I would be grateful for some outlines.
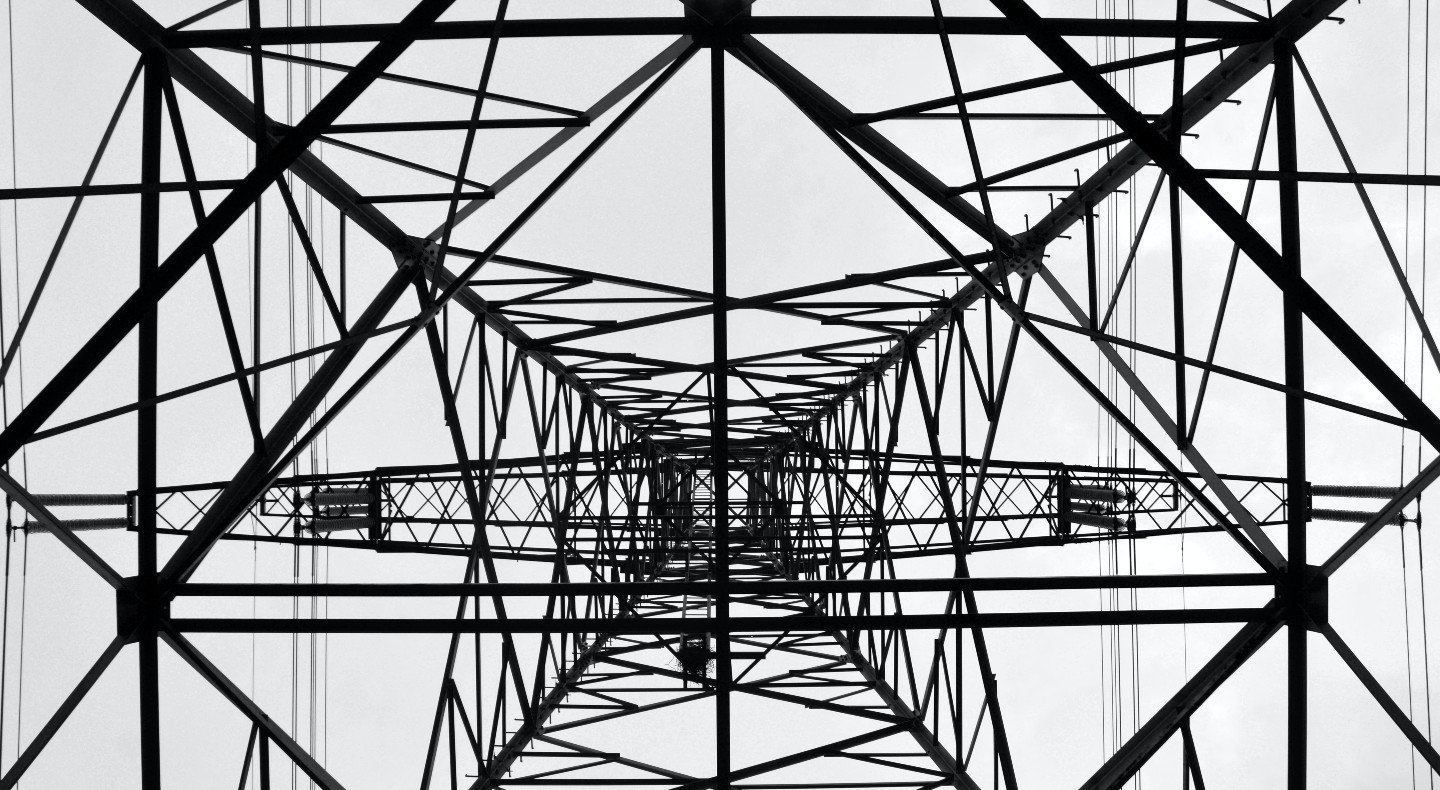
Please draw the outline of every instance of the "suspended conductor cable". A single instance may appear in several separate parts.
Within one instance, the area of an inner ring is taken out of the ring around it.
[[[0,627],[3,632],[0,648],[0,754],[4,748],[5,690],[8,685],[8,623],[10,606],[11,553],[10,514],[9,501],[7,496],[6,522],[5,583],[4,614]],[[28,532],[22,538],[20,601],[15,732],[18,752],[23,734],[24,647],[28,568]],[[13,1],[6,0],[8,77],[11,145],[11,187],[18,186],[18,154],[14,68]],[[18,201],[11,201],[14,286],[12,293],[17,319],[20,315],[20,285]],[[17,374],[21,409],[25,405],[24,354],[17,350]],[[28,450],[21,446],[21,483],[28,486]],[[5,425],[9,425],[8,414],[9,389],[0,391],[0,403],[5,404]],[[3,301],[0,301],[0,327],[3,327]]]
[[[1182,621],[1182,671],[1186,682],[1190,681],[1190,674],[1188,668],[1188,624]],[[1182,578],[1186,573],[1185,562],[1185,533],[1182,531],[1180,542],[1180,561]],[[1182,611],[1188,611],[1188,604],[1186,586],[1182,584],[1180,589],[1182,601]]]
[[[11,145],[11,180],[12,188],[18,187],[18,145],[16,111],[14,42],[13,27],[13,0],[7,0],[7,33],[9,98]],[[18,218],[18,201],[11,200],[14,280],[13,297],[17,316],[20,316],[20,261],[18,240],[20,229]],[[20,405],[23,410],[26,400],[24,374],[24,357],[23,350],[16,349]],[[28,486],[28,449],[26,445],[21,445],[21,484]],[[2,396],[8,403],[8,391]]]
[[[294,254],[295,240],[295,227],[286,234],[287,248],[287,308],[288,320],[287,333],[291,355],[297,352],[296,328],[297,324]],[[290,657],[290,732],[299,735],[299,661],[300,637],[298,631],[291,634]],[[287,123],[293,122],[294,100],[294,63],[286,62],[286,113]],[[300,583],[301,550],[299,543],[292,545],[292,582]],[[297,365],[288,365],[291,403],[295,400],[298,390]],[[300,613],[299,596],[292,596],[291,620],[298,621]],[[286,0],[286,24],[294,26],[294,9],[292,0]],[[298,767],[292,762],[290,773],[290,789],[295,790],[298,784]],[[293,195],[294,175],[287,170],[284,177]],[[297,454],[292,461],[292,474],[299,475],[299,457]],[[286,55],[293,55],[293,44],[286,43]]]
[[[1415,535],[1416,533],[1420,599],[1420,620],[1426,720],[1426,739],[1430,741],[1431,715],[1430,671],[1429,666],[1427,604],[1423,542],[1423,532],[1420,525],[1417,521]],[[1434,783],[1434,771],[1429,772],[1431,788]]]
[[[1138,729],[1141,710],[1140,704],[1141,688],[1141,643],[1138,625],[1132,624],[1130,628],[1131,692],[1131,718],[1130,737],[1134,736]],[[1129,548],[1130,566],[1129,572],[1133,575],[1138,574],[1137,538],[1132,536],[1126,541]],[[1131,611],[1138,611],[1138,588],[1132,587],[1129,592]],[[1143,772],[1137,771],[1135,779],[1137,790],[1143,787]]]
[[[1411,633],[1408,602],[1409,591],[1408,572],[1406,560],[1405,523],[1400,523],[1400,538],[1402,573],[1402,595],[1404,618],[1407,688],[1407,716],[1413,720],[1413,676],[1411,653]],[[1410,145],[1410,73],[1409,38],[1407,34],[1406,113],[1406,174],[1410,173],[1409,151]],[[1409,267],[1409,251],[1411,240],[1409,198],[1410,187],[1406,186],[1405,194],[1405,234],[1404,267],[1407,280]],[[1405,320],[1402,324],[1402,379],[1408,384],[1409,357],[1408,346],[1408,336],[1409,322]],[[1399,444],[1400,466],[1400,480],[1404,483],[1407,458],[1407,431],[1401,427]],[[1412,790],[1416,789],[1415,771],[1416,767],[1415,748],[1409,748]],[[1407,24],[1410,10],[1407,2]]]
[[[7,494],[5,502],[5,542],[3,600],[3,611],[0,615],[0,766],[5,765],[3,755],[5,742],[6,698],[8,687],[8,658],[9,614],[11,606],[10,584],[11,580],[11,556],[13,539],[11,509],[11,500]],[[0,349],[8,347],[4,317],[4,289],[3,274],[0,274]],[[8,408],[8,392],[0,388],[0,419],[5,427],[9,427]],[[0,245],[4,237],[0,236]],[[7,14],[9,4],[7,0]]]
[[[1112,721],[1115,691],[1111,674],[1114,657],[1110,650],[1112,637],[1110,626],[1103,626],[1100,630],[1099,658],[1101,709],[1101,750],[1102,761],[1112,756]],[[1103,466],[1108,424],[1103,407],[1097,402],[1095,406],[1095,466]],[[1109,381],[1103,355],[1097,346],[1095,353],[1095,376],[1098,382],[1103,381],[1105,388],[1109,390]],[[1098,575],[1107,575],[1106,560],[1109,547],[1106,541],[1096,541],[1096,555]],[[1099,62],[1102,58],[1102,46],[1108,44],[1108,40],[1097,36],[1093,41],[1093,59]],[[1100,609],[1105,610],[1110,603],[1110,593],[1104,590],[1096,590]],[[1099,19],[1104,16],[1101,0],[1095,0],[1092,11],[1094,18]],[[1104,121],[1096,119],[1094,136],[1099,140],[1104,130]],[[1101,160],[1103,151],[1096,151],[1094,155],[1097,165]],[[1088,210],[1084,220],[1087,224],[1093,221]]]
[[[323,758],[328,761],[329,755],[328,745],[329,657],[328,643],[329,633],[320,634],[323,662],[321,677],[323,693],[321,711],[321,744]],[[330,457],[329,428],[327,424],[324,434],[324,474],[330,474]],[[326,247],[326,239],[324,217],[324,208],[326,204],[322,200],[321,207],[320,240],[322,257]],[[327,543],[323,550],[324,564],[324,581],[328,584],[330,567],[330,547]],[[316,70],[317,91],[321,96],[325,95],[324,84],[325,70]],[[318,14],[317,25],[324,26],[324,0],[318,0],[317,7]],[[329,600],[327,596],[322,598],[323,617],[329,617]],[[318,58],[324,60],[324,42],[318,43]],[[325,149],[323,142],[317,149],[317,154],[323,161]],[[322,322],[322,342],[326,342],[327,336]],[[325,399],[325,409],[329,409],[328,392]],[[346,327],[340,326],[337,331],[343,333]]]
[[[1105,706],[1102,704],[1097,706],[1100,712],[1101,750],[1101,763],[1110,757],[1108,749],[1108,740],[1106,734],[1108,719]],[[1105,641],[1106,637],[1103,626],[1100,630],[1099,653],[1099,671],[1101,696],[1104,697],[1105,679]],[[1102,549],[1103,541],[1095,541],[1097,569],[1097,575],[1104,576],[1104,571]],[[1097,588],[1096,593],[1098,601],[1097,609],[1104,610],[1105,606],[1105,592]]]
[[[1405,172],[1407,176],[1412,175],[1413,99],[1412,94],[1413,66],[1413,0],[1407,0],[1406,13],[1405,126]],[[1408,284],[1410,254],[1413,238],[1411,223],[1411,199],[1412,186],[1407,184],[1404,191],[1404,229],[1403,268],[1405,278]],[[1408,347],[1409,321],[1402,321],[1402,379],[1408,386],[1409,356]],[[1400,428],[1400,484],[1404,484],[1407,457],[1407,430]]]
[[[18,652],[15,735],[17,744],[23,743],[23,705],[25,657],[25,639],[28,584],[28,553],[29,533],[22,529],[20,597],[20,615],[18,627]]]
[[[312,631],[308,638],[307,722],[309,748],[314,754],[317,741],[317,728],[316,713],[318,708],[317,685],[318,670],[317,661],[318,634]],[[315,277],[305,277],[305,297],[306,343],[308,349],[316,346],[315,295]],[[323,272],[323,215],[319,228],[314,220],[314,193],[307,182],[304,191],[305,221],[309,230],[321,245],[316,253]],[[312,67],[307,64],[301,71],[303,82],[302,100],[306,116],[313,110]],[[319,554],[318,546],[311,544],[309,554],[310,583],[318,583],[317,563]],[[313,25],[313,0],[304,0],[303,25],[308,28]],[[317,443],[310,446],[310,474],[319,473]],[[312,620],[318,618],[318,597],[312,594],[309,601],[309,615]],[[307,382],[314,379],[317,359],[312,354],[307,361]],[[304,46],[304,54],[309,59],[312,45],[307,42]],[[315,419],[312,411],[309,420],[313,427]],[[311,790],[315,787],[313,777],[309,784]]]
[[[11,512],[11,502],[8,495],[6,499],[3,599],[3,612],[0,612],[0,767],[5,764],[3,760],[5,723],[5,702],[8,685],[8,656],[9,614],[11,606],[10,584],[11,580],[11,556],[13,539]]]
[[[1413,704],[1413,668],[1410,614],[1407,550],[1405,538],[1405,523],[1401,522],[1400,527],[1401,559],[1402,569],[1402,591],[1405,639],[1407,694],[1407,717],[1413,721],[1414,717]],[[1416,787],[1415,774],[1415,751],[1413,747],[1410,749],[1412,790]]]
[[[1427,741],[1432,740],[1432,699],[1430,683],[1430,664],[1428,646],[1428,624],[1422,524],[1420,520],[1423,493],[1416,498],[1416,536],[1419,559],[1422,653],[1425,695]],[[1425,4],[1424,33],[1421,160],[1422,174],[1429,175],[1428,145],[1429,141],[1429,122],[1431,30],[1430,3]],[[1428,189],[1421,189],[1420,253],[1421,257],[1420,320],[1422,320],[1426,306],[1428,278]],[[1419,367],[1418,395],[1423,400],[1425,394],[1426,368],[1422,361]],[[1420,469],[1424,443],[1416,441],[1416,469]],[[1433,790],[1435,776],[1432,770],[1429,775],[1429,787]]]

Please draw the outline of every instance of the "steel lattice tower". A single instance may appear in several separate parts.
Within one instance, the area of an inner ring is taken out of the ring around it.
[[[1379,784],[1440,771],[1431,736],[1420,494],[1439,474],[1440,421],[1423,391],[1440,358],[1425,317],[1429,127],[1428,12],[1319,0],[1072,4],[1031,0],[901,2],[417,0],[394,4],[78,0],[37,38],[87,75],[10,144],[50,185],[6,188],[15,261],[0,278],[7,419],[0,440],[9,515],[6,615],[27,617],[35,650],[7,618],[0,684],[0,787],[74,784],[89,771],[138,771],[138,786],[448,787],[928,788],[1330,786],[1355,761]]]

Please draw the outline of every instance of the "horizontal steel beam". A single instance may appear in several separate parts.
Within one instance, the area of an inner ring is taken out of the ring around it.
[[[1087,781],[1081,785],[1080,790],[1121,790],[1135,774],[1223,683],[1276,633],[1284,623],[1285,608],[1278,602],[1267,609],[1268,616],[1244,627],[1233,637],[1177,692],[1156,710],[1152,717]]]
[[[1209,169],[1201,168],[1195,171],[1205,178],[1216,179],[1254,180],[1300,182],[1415,186],[1440,186],[1440,176],[1419,174],[1352,173],[1346,172],[1304,171],[1289,173],[1273,171],[1221,169]]]
[[[713,595],[720,587],[713,581],[661,582],[539,583],[188,583],[176,587],[176,597],[248,597],[252,596],[397,597],[518,596],[576,596]],[[1274,577],[1263,573],[1219,573],[1078,577],[925,578],[856,579],[752,582],[730,580],[725,588],[734,594],[791,595],[819,593],[937,592],[962,591],[1007,591],[1261,586],[1274,585]]]
[[[356,618],[352,619],[224,618],[172,618],[171,623],[177,631],[191,633],[279,633],[452,634],[461,633],[502,634],[527,633],[540,634],[573,633],[602,634],[775,633],[965,628],[1052,627],[1200,623],[1251,623],[1266,617],[1268,609],[1250,607],[1106,611],[1072,611],[885,615],[837,615],[774,617],[728,617],[725,624],[715,617],[663,618],[509,618],[505,620],[457,620],[453,618]]]
[[[325,790],[345,790],[340,782],[330,775],[321,763],[317,760],[193,645],[179,633],[169,627],[159,634],[175,652],[259,729],[282,752],[292,760],[297,768],[312,780],[313,784]]]
[[[263,27],[256,31],[242,28],[166,31],[161,42],[168,48],[243,47],[258,44],[265,46],[330,43],[374,42],[391,32],[394,24],[373,24]],[[738,18],[723,27],[729,32],[757,35],[936,35],[938,25],[934,16],[755,16]],[[697,17],[650,17],[570,19],[505,19],[502,36],[511,38],[613,36],[657,36],[704,35],[716,29]],[[1050,21],[1066,36],[1175,38],[1181,27],[1172,19],[1101,20],[1082,18],[1058,18]],[[1182,28],[1190,39],[1216,38],[1240,42],[1267,39],[1273,33],[1270,22],[1189,20]],[[945,28],[951,35],[1020,35],[1023,29],[1000,17],[945,16]],[[420,35],[420,40],[443,40],[488,38],[495,34],[498,24],[495,20],[436,22]]]
[[[1191,202],[1225,233],[1288,299],[1295,299],[1304,315],[1428,442],[1440,447],[1440,416],[1418,395],[1310,283],[1289,269],[1280,251],[1221,195],[1194,167],[1162,132],[1144,120],[1140,113],[1066,41],[1064,35],[1053,28],[1023,0],[991,0],[994,5],[1019,24],[1024,25],[1031,40],[1057,67],[1071,76],[1077,86],[1117,124],[1185,193]]]
[[[265,130],[264,146],[273,149],[286,137],[278,132],[282,127],[271,118],[257,118],[258,110],[251,99],[197,54],[180,48],[167,51],[168,67],[174,81],[247,137],[255,138],[258,129]],[[289,171],[343,213],[353,225],[387,248],[410,250],[414,240],[392,219],[322,161],[314,151],[302,151],[289,166]],[[629,418],[608,404],[607,400],[550,354],[531,347],[535,341],[509,319],[491,309],[477,293],[467,288],[458,293],[455,301],[526,352],[527,356],[600,405],[605,411],[633,430],[638,429]],[[84,0],[88,8],[117,34],[142,51],[152,46],[167,46],[172,35],[132,0]],[[586,110],[586,116],[592,123],[642,83],[655,75],[682,53],[689,42],[682,40],[671,45],[650,61],[619,89]],[[250,46],[249,29],[239,30],[245,40],[238,46]],[[543,158],[554,150],[544,147],[530,159]],[[452,285],[448,275],[440,277],[442,288]],[[505,35],[511,35],[511,22],[507,23]],[[497,191],[502,187],[498,181],[491,189]],[[433,268],[425,274],[435,276]],[[393,25],[373,26],[387,29]]]
[[[62,186],[49,186],[0,189],[0,200],[13,200],[55,198],[152,194],[156,193],[220,190],[234,189],[242,184],[241,180],[232,179],[228,180],[210,180],[191,182],[164,182],[152,184],[98,184]]]
[[[1241,45],[1223,58],[1220,64],[1206,73],[1185,92],[1179,108],[1172,107],[1154,127],[1169,134],[1177,127],[1183,132],[1188,131],[1221,105],[1273,62],[1275,44],[1273,39]],[[1080,186],[1063,198],[1057,200],[1055,208],[1037,222],[1023,235],[1028,242],[1043,246],[1057,239],[1084,216],[1087,206],[1098,206],[1152,161],[1151,155],[1133,141],[1123,147]],[[1272,21],[1276,36],[1283,34],[1295,40],[1303,37],[1341,6],[1346,0],[1294,0],[1280,9]],[[1073,80],[1074,75],[1066,73],[1067,81]]]

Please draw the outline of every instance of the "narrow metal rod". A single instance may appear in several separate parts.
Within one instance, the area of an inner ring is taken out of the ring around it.
[[[448,360],[442,349],[442,341],[435,321],[426,324],[425,330],[438,385],[445,421],[461,474],[461,488],[472,519],[478,524],[483,524],[486,517],[491,484],[494,479],[493,470],[485,477],[486,485],[482,488],[476,481],[474,471],[465,460],[469,457],[454,392],[450,386]],[[440,703],[435,717],[420,787],[429,786],[439,741],[447,683],[452,683],[460,644],[460,634],[452,634],[441,680]],[[464,579],[467,583],[475,580],[483,568],[486,582],[494,583],[497,579],[497,573],[485,528],[475,530],[469,547]],[[512,677],[518,682],[522,678],[512,641],[506,636],[502,652]],[[414,284],[418,299],[426,309],[432,307],[425,284],[417,280]],[[492,600],[497,618],[503,621],[508,616],[504,599],[496,595]],[[456,619],[464,619],[470,598],[462,594],[458,597]],[[505,389],[507,402],[513,390],[513,375],[511,385]],[[515,365],[523,365],[523,359],[517,355]],[[497,437],[495,452],[499,452],[500,442]],[[520,696],[523,707],[525,698],[523,692]]]
[[[1204,482],[1225,507],[1224,512],[1184,474],[1117,409],[1111,412],[1142,445],[1151,456],[1165,467],[1181,486],[1207,510],[1258,563],[1269,570],[1277,570],[1284,566],[1284,558],[1233,491],[1192,444],[1181,450]],[[1163,406],[1111,343],[1096,339],[1096,344],[1112,368],[1123,378],[1152,417],[1168,434],[1175,435],[1175,423]],[[1049,269],[1042,269],[1039,274],[1064,305],[1078,327],[1084,320],[1083,310]],[[1226,510],[1239,525],[1232,525],[1226,515]]]
[[[31,494],[0,467],[0,490],[41,524],[108,584],[118,590],[125,586],[125,579],[87,544],[83,542],[63,520],[57,518]]]
[[[1349,179],[1353,181],[1359,197],[1404,296],[1411,313],[1410,317],[1415,323],[1436,367],[1440,369],[1440,351],[1423,311],[1419,304],[1381,221],[1365,187],[1366,178],[1357,173],[1353,160],[1323,99],[1314,80],[1299,53],[1294,52],[1294,63],[1319,111],[1346,169]],[[1426,183],[1430,186],[1440,186],[1440,177],[1406,176],[1394,177],[1397,183]],[[1275,174],[1281,178],[1297,178],[1300,174],[1293,171],[1283,171]],[[1339,174],[1333,174],[1336,180],[1347,177]],[[1377,176],[1369,175],[1373,184]]]
[[[1023,0],[991,0],[1004,15],[1025,29],[1027,37],[1060,68],[1070,74],[1079,88],[1106,113],[1181,187],[1192,203],[1202,210],[1222,231],[1232,238],[1282,293],[1295,295],[1305,316],[1398,411],[1414,423],[1418,432],[1433,444],[1440,444],[1440,416],[1425,403],[1312,285],[1288,272],[1281,255],[1255,227],[1242,218],[1224,197],[1142,117],[1064,38]]]
[[[326,94],[313,111],[266,153],[246,176],[244,182],[219,203],[203,223],[177,244],[154,274],[150,287],[134,291],[0,434],[0,459],[9,460],[131,332],[147,309],[170,291],[200,258],[251,206],[257,197],[303,154],[321,130],[353,103],[383,69],[395,61],[423,29],[447,8],[454,0],[421,0],[394,29],[395,34],[382,40],[360,61],[355,70]],[[81,4],[106,20],[115,10],[98,5],[98,0],[87,0]]]
[[[241,373],[245,366],[217,256],[213,247],[205,251],[205,258],[215,300],[240,395],[254,443],[258,446],[263,440],[263,433],[248,378]],[[163,87],[172,129],[172,134],[185,178],[188,183],[199,184],[173,83],[168,74]],[[189,192],[192,211],[197,225],[204,221],[204,206],[197,188]]]
[[[1125,285],[1136,258],[1152,213],[1165,182],[1163,175],[1157,179],[1149,200],[1134,234],[1134,238],[1125,262],[1117,279],[1111,298],[1104,315],[1098,325],[1098,331],[1105,331],[1124,291]]]
[[[113,639],[80,681],[36,734],[30,743],[0,780],[0,790],[9,790],[17,785],[24,773],[40,754],[118,654],[127,642],[127,636],[121,634]]]
[[[1440,754],[1415,725],[1348,645],[1328,623],[1318,625],[1319,631],[1325,636],[1342,660],[1352,671],[1431,768],[1432,772],[1440,775]]]
[[[1010,319],[1020,325],[1051,358],[1131,435],[1159,463],[1215,517],[1257,563],[1268,570],[1276,570],[1284,559],[1255,524],[1253,519],[1228,492],[1208,465],[1201,471],[1209,474],[1206,479],[1222,496],[1250,535],[1247,541],[1227,519],[1225,514],[1182,474],[1177,465],[1108,398],[1016,307],[1014,301],[963,255],[937,227],[926,218],[867,160],[841,138],[840,134],[817,117],[796,97],[787,93],[823,132],[934,241],[957,261],[972,279],[971,283],[1000,304]],[[784,89],[783,75],[773,71],[757,59],[757,53],[766,52],[757,43],[747,38],[736,52],[761,74]],[[1068,300],[1068,296],[1047,268],[1041,266],[1039,273],[1057,294]],[[1066,307],[1084,324],[1083,310],[1069,301]],[[1138,392],[1144,390],[1137,380],[1131,382]],[[907,367],[901,365],[900,375],[903,382]],[[1124,365],[1115,354],[1111,364]],[[1164,411],[1157,403],[1152,410]],[[1439,417],[1436,430],[1440,431]]]
[[[1203,367],[1191,415],[1191,423],[1186,440],[1192,444],[1198,431],[1199,419],[1207,391],[1213,363],[1218,346],[1220,334],[1227,312],[1239,259],[1240,248],[1238,243],[1232,243],[1230,258],[1221,292],[1205,358],[1206,367]],[[1251,167],[1252,171],[1258,170],[1262,161],[1274,106],[1274,87],[1273,80],[1261,120]],[[1257,181],[1251,180],[1246,183],[1245,195],[1241,209],[1241,217],[1248,220],[1253,202]]]
[[[1394,523],[1395,518],[1401,514],[1404,508],[1417,499],[1424,490],[1440,476],[1440,458],[1436,458],[1428,465],[1409,483],[1377,512],[1321,566],[1319,572],[1328,577],[1342,566],[1386,525]]]
[[[939,494],[954,549],[954,577],[957,581],[970,575],[961,532],[939,444],[938,401],[932,406],[917,355],[911,347],[908,353],[931,453],[931,461],[937,474],[935,485]],[[1008,790],[1016,790],[1017,781],[1007,732],[998,702],[998,691],[992,670],[988,646],[981,629],[975,628],[971,633],[986,695],[991,710],[997,758]],[[952,593],[946,607],[958,607],[963,600],[966,612],[978,613],[978,602],[973,590],[962,590],[958,598]],[[1007,357],[1007,369],[1013,357],[1013,344],[1019,325],[1012,328],[1012,346]],[[1025,302],[1031,281],[1027,278],[1022,286],[1021,300]],[[999,416],[997,412],[991,424],[991,437]],[[972,510],[970,523],[974,524]],[[978,502],[978,496],[971,502]]]
[[[327,772],[325,768],[286,732],[188,640],[167,623],[161,637],[174,649],[176,653],[254,724],[260,728],[263,746],[273,741],[315,785],[325,790],[345,790],[342,784]],[[261,773],[263,782],[268,780],[268,751],[262,748]]]
[[[1173,696],[1158,707],[1155,714],[1088,780],[1078,790],[1121,790],[1152,755],[1161,748],[1217,688],[1264,645],[1284,624],[1284,611],[1274,604],[1266,609],[1270,616],[1242,628]]]
[[[100,193],[107,187],[92,187],[92,181],[135,86],[142,72],[143,57],[136,65],[123,91],[80,186],[76,188],[57,188],[61,194],[73,194],[74,198],[67,215],[44,266],[32,289],[24,311],[17,325],[0,365],[0,382],[4,381],[20,346],[40,299],[79,211],[85,195]],[[0,199],[19,199],[44,190],[26,189],[0,190]]]

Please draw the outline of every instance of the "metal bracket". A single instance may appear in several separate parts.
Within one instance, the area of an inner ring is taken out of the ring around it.
[[[1306,565],[1304,572],[1306,583],[1299,604],[1306,616],[1306,625],[1308,630],[1319,632],[1329,623],[1329,578],[1319,566]]]
[[[123,585],[116,589],[116,616],[117,634],[129,643],[138,641],[141,631],[147,629],[158,630],[162,622],[170,618],[170,601],[166,599],[158,603],[148,599],[149,597],[144,591],[139,577],[128,577],[123,580]]]

